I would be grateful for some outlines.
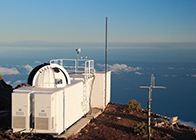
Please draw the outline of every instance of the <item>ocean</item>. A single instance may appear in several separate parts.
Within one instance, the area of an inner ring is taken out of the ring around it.
[[[155,85],[168,87],[165,89],[153,89],[152,94],[152,112],[160,114],[169,117],[178,116],[180,122],[196,128],[196,114],[195,110],[196,106],[195,102],[196,100],[196,50],[192,48],[192,49],[175,48],[157,47],[152,48],[136,47],[131,48],[127,47],[122,47],[118,47],[114,46],[108,47],[108,69],[112,71],[111,88],[111,102],[119,104],[127,104],[129,100],[134,99],[141,103],[141,108],[146,109],[147,107],[148,93],[148,89],[142,89],[138,86],[149,86],[150,82],[151,74],[154,74],[155,78]],[[19,45],[1,49],[0,56],[0,74],[6,82],[14,87],[19,84],[27,82],[28,75],[33,68],[40,64],[55,58],[76,58],[75,48],[81,44],[69,47],[57,47],[50,45],[49,48],[47,46],[39,47],[24,47],[24,45],[20,47]],[[95,60],[95,70],[104,70],[104,43],[103,47],[96,47],[101,45],[94,45],[95,47],[87,47],[83,44],[80,56]]]

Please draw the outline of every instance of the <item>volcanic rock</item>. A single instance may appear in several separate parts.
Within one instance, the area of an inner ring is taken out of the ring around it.
[[[0,110],[11,110],[11,94],[13,90],[12,86],[5,83],[5,82],[1,76],[0,77]]]
[[[20,84],[22,85],[18,85],[13,89],[17,89],[22,87],[26,87],[27,85],[24,83]]]

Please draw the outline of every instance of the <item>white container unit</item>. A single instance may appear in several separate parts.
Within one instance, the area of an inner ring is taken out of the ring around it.
[[[52,131],[55,127],[54,128],[55,124],[55,93],[41,93],[38,92],[34,93],[34,101],[35,99],[34,106],[34,127],[35,131],[37,130]]]
[[[37,92],[39,93],[34,93],[34,101],[35,99],[34,107],[35,105],[34,112],[35,112],[34,119],[35,122],[34,127],[35,130],[48,130],[52,131],[54,129],[55,119],[55,100],[55,93],[41,93]]]
[[[27,132],[34,131],[32,132],[43,133],[59,134],[64,131],[63,122],[63,91],[65,91],[61,88],[53,89],[53,90],[48,88],[44,89],[38,88],[38,89],[31,87],[24,87],[13,91],[12,96],[12,127],[14,132],[22,131]]]
[[[26,91],[28,92],[22,92],[14,94],[12,94],[12,128],[14,128],[14,131],[18,131],[25,130],[29,131],[30,129],[30,99],[29,101],[30,97],[30,92]]]
[[[81,67],[78,66],[79,72],[68,74],[67,70],[65,70],[63,64],[63,60],[52,60],[55,62],[61,61],[61,65],[50,63],[40,65],[33,69],[29,76],[28,81],[29,86],[20,88],[13,91],[12,96],[12,124],[13,132],[24,131],[24,132],[45,133],[55,134],[57,135],[61,133],[67,129],[82,117],[86,115],[92,107],[104,109],[110,100],[110,88],[111,72],[107,72],[107,91],[105,94],[105,73],[95,73],[94,66],[94,61],[85,60],[84,71],[81,71]]]

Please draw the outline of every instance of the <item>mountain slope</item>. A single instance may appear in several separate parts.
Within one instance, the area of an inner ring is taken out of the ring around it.
[[[1,76],[0,77],[0,110],[11,110],[11,94],[13,90],[12,86],[5,83],[5,82]]]

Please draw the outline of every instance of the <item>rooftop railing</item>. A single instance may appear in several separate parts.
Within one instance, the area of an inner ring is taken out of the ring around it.
[[[58,64],[64,67],[68,72],[69,73],[83,74],[85,75],[85,79],[86,79],[93,76],[95,72],[94,65],[94,60],[82,59],[78,59],[78,62],[77,59],[53,59],[49,61],[51,62],[49,63],[53,63]]]

